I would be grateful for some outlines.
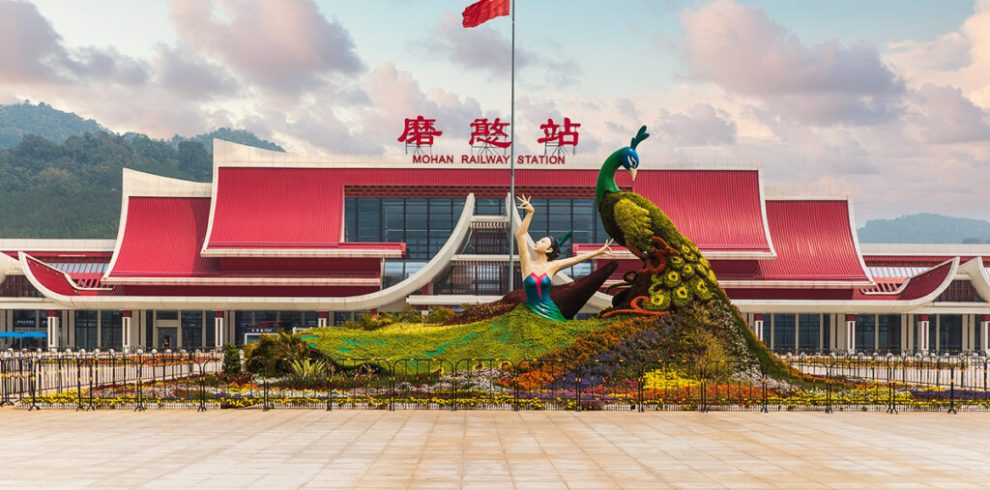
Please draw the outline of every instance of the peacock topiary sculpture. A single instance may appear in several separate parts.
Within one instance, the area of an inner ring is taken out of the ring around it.
[[[606,159],[600,171],[596,188],[596,202],[605,230],[613,239],[643,261],[641,270],[627,272],[623,282],[612,287],[619,290],[613,298],[613,308],[603,313],[606,316],[628,313],[659,316],[667,314],[673,309],[683,308],[695,301],[707,302],[716,298],[718,290],[717,279],[708,261],[693,242],[681,233],[667,215],[646,198],[634,192],[622,191],[615,183],[615,173],[620,167],[627,169],[634,180],[640,162],[636,147],[649,136],[644,125],[632,139],[630,146],[617,150]]]

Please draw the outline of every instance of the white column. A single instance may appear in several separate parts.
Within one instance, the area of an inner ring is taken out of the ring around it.
[[[223,348],[225,336],[224,338],[225,330],[224,326],[225,324],[225,315],[221,312],[217,311],[215,314],[214,328],[215,330],[214,334],[215,342],[214,348],[218,349]]]
[[[961,344],[961,351],[965,353],[970,350],[970,339],[969,330],[970,326],[969,319],[969,315],[962,315],[961,329],[962,329],[961,335],[962,339]]]
[[[990,315],[984,315],[980,324],[980,344],[979,348],[981,352],[987,355],[990,355],[990,344],[988,344],[988,337],[990,337]]]
[[[754,332],[757,338],[762,342],[766,343],[764,336],[764,322],[762,314],[754,314],[753,319],[754,317],[753,326]]]
[[[913,324],[913,315],[903,314],[902,313],[901,318],[902,353],[905,354],[912,352],[914,343],[913,342],[914,337],[913,330],[909,325]]]
[[[855,341],[855,328],[856,324],[854,315],[846,315],[845,327],[846,345],[846,350],[850,353],[855,352],[856,348]]]
[[[322,311],[318,313],[318,327],[326,327],[328,326],[328,322],[329,312],[324,312]]]
[[[920,320],[918,323],[918,327],[917,331],[918,339],[919,351],[925,355],[930,350],[929,342],[929,333],[930,323],[928,319],[928,315],[919,315]]]
[[[132,312],[127,310],[121,312],[122,334],[122,350],[125,352],[129,351],[133,346],[132,338]]]
[[[48,349],[59,349],[60,324],[60,312],[53,310],[48,312],[47,321]]]

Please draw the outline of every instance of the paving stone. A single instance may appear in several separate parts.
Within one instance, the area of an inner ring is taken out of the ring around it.
[[[7,488],[444,488],[899,488],[986,488],[990,467],[984,463],[990,451],[990,415],[977,413],[951,416],[941,413],[886,414],[851,412],[828,415],[817,413],[640,413],[356,411],[164,411],[30,412],[0,408],[0,487]]]

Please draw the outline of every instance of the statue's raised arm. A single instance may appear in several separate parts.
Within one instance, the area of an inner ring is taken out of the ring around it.
[[[531,249],[525,241],[535,210],[528,196],[518,196],[519,208],[525,215],[515,237],[518,245],[520,265],[523,286],[526,294],[526,304],[536,314],[555,321],[565,321],[566,319],[551,297],[552,281],[557,272],[610,251],[611,240],[597,250],[576,256],[558,260],[562,244],[555,237],[547,236],[537,239]]]

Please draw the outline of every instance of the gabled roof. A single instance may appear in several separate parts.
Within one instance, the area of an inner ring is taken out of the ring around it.
[[[471,191],[485,197],[503,197],[509,184],[508,166],[482,165],[475,168],[453,167],[434,164],[413,164],[362,157],[300,156],[247,147],[214,139],[214,196],[203,255],[215,257],[246,256],[327,256],[343,242],[344,195],[366,195],[370,189],[377,193],[390,192],[397,196],[419,194],[418,190],[431,189],[462,196]],[[643,164],[634,184],[626,171],[617,175],[617,183],[625,189],[632,188],[657,204],[712,259],[772,258],[775,252],[766,223],[762,186],[758,170],[671,169]],[[538,189],[543,194],[552,195],[559,190],[593,196],[600,163],[588,162],[557,169],[528,165],[516,167],[516,192],[525,193]]]
[[[846,199],[797,199],[766,200],[768,222],[777,253],[777,259],[759,261],[753,281],[759,281],[765,285],[823,287],[867,287],[873,284],[860,255],[850,204]]]
[[[213,285],[320,286],[355,286],[380,287],[380,271],[377,266],[367,273],[314,271],[310,272],[227,271],[220,268],[220,259],[202,256],[200,252],[206,232],[210,208],[209,185],[164,178],[132,171],[125,171],[124,178],[121,218],[116,249],[103,279],[104,284],[130,285]]]
[[[772,258],[775,254],[775,244],[767,224],[762,187],[758,170],[718,170],[662,169],[656,172],[640,172],[634,184],[633,189],[654,203],[665,212],[684,234],[690,238],[710,259],[733,258]]]
[[[473,217],[474,195],[469,195],[451,236],[437,254],[428,263],[399,283],[382,290],[369,291],[365,288],[356,288],[361,294],[350,296],[326,294],[324,287],[295,287],[281,288],[268,285],[238,287],[243,294],[231,293],[232,287],[203,286],[171,289],[167,295],[156,292],[162,286],[134,286],[135,292],[131,291],[131,286],[117,286],[110,290],[94,290],[88,292],[76,287],[66,275],[25,254],[20,254],[21,268],[30,282],[47,298],[65,306],[94,309],[159,309],[196,308],[225,310],[232,309],[301,310],[326,311],[351,311],[373,309],[396,303],[421,290],[443,271],[467,238]]]

